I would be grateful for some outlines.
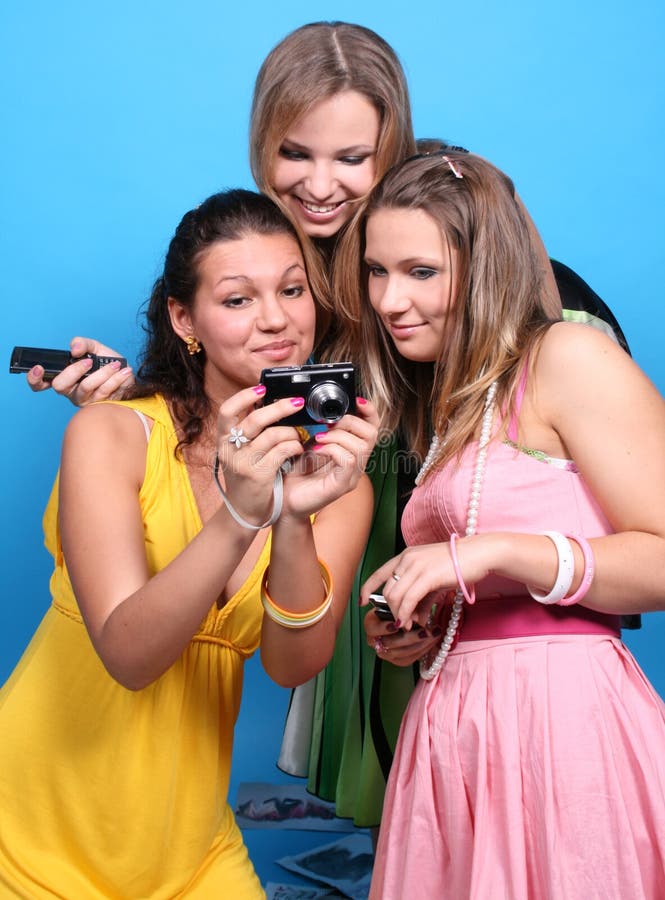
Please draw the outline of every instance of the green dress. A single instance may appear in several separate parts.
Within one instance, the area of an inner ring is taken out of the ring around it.
[[[367,471],[374,488],[374,513],[368,543],[354,582],[331,662],[315,679],[293,692],[279,766],[288,773],[308,777],[308,790],[323,799],[335,802],[338,816],[352,818],[356,825],[363,827],[379,825],[386,782],[403,714],[418,678],[416,666],[400,667],[382,661],[367,644],[362,621],[369,609],[358,606],[360,587],[373,571],[403,548],[397,515],[407,497],[398,498],[403,478],[398,477],[398,469],[404,472],[405,455],[399,452],[397,439],[375,447]]]

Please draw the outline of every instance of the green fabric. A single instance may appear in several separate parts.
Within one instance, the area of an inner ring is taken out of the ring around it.
[[[367,610],[358,607],[359,589],[368,576],[395,553],[397,502],[397,476],[396,443],[394,439],[390,444],[377,446],[367,468],[375,493],[374,518],[366,551],[358,571],[331,662],[316,680],[313,724],[309,766],[308,789],[318,796],[336,803],[337,815],[352,818],[357,825],[365,827],[379,825],[386,781],[403,713],[416,682],[416,676],[412,667],[403,668],[382,662],[367,644],[362,621]]]
[[[618,342],[617,336],[611,325],[598,317],[584,310],[566,309],[562,309],[562,317],[564,321],[573,322],[590,325],[600,331],[611,337],[614,341]]]

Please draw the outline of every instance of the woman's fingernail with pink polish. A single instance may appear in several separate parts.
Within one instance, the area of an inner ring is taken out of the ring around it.
[[[303,406],[305,402],[304,398],[302,397],[295,397],[290,399],[291,404],[295,407],[299,408]]]
[[[260,384],[252,388],[252,389],[256,395],[261,396],[262,396],[266,393],[266,389],[265,385]]]

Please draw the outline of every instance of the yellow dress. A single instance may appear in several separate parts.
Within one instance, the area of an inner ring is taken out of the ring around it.
[[[57,897],[67,900],[165,900],[171,898],[254,900],[265,896],[250,862],[227,799],[234,724],[239,710],[244,662],[258,647],[261,619],[260,580],[269,558],[269,541],[246,583],[221,610],[213,606],[181,657],[155,683],[136,693],[125,689],[108,675],[94,650],[81,618],[62,556],[57,523],[57,492],[55,488],[43,518],[46,543],[56,562],[51,581],[52,604],[11,677],[0,692],[0,896],[38,900]],[[147,451],[146,474],[140,497],[145,533],[145,547],[151,573],[159,571],[190,542],[202,526],[184,463],[174,459],[174,424],[160,396],[126,403],[154,420]]]

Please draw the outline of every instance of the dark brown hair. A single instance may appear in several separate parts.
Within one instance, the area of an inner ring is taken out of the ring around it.
[[[163,273],[155,283],[145,311],[144,329],[146,338],[137,375],[137,384],[128,396],[141,397],[161,392],[169,404],[185,435],[180,445],[192,443],[200,435],[205,421],[211,412],[211,405],[204,389],[205,348],[191,357],[182,339],[173,331],[167,300],[172,297],[185,307],[192,308],[199,284],[201,258],[215,243],[238,240],[248,235],[289,235],[298,243],[298,237],[292,224],[268,197],[248,190],[235,189],[215,194],[184,215],[170,243],[165,259]],[[319,324],[319,311],[317,307],[317,328]]]

